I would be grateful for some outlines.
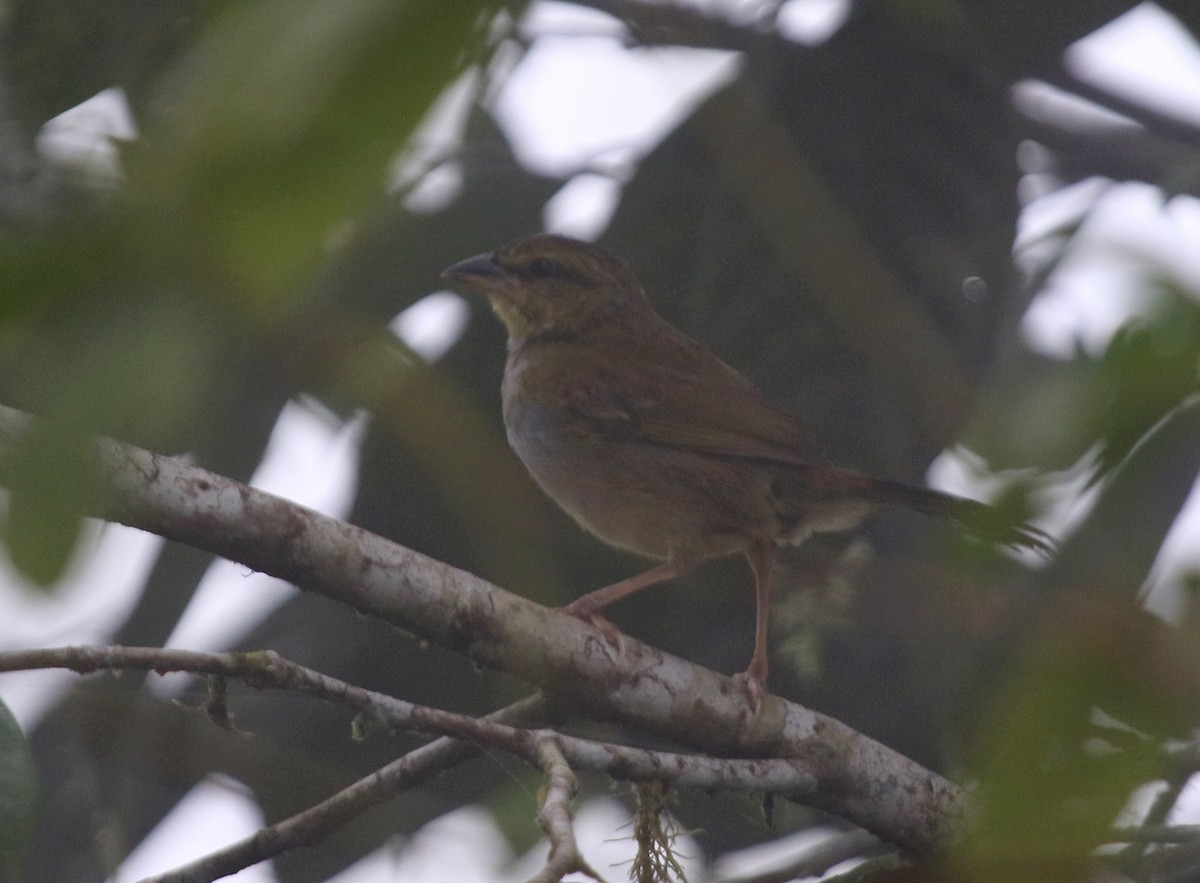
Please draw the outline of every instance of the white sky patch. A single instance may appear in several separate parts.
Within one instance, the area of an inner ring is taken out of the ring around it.
[[[456,883],[495,883],[502,878],[501,869],[512,857],[506,840],[489,812],[477,807],[467,806],[451,812],[423,826],[406,845],[389,844],[375,851],[330,879],[327,883],[393,883],[400,880],[409,883],[432,883],[452,880]],[[531,815],[536,813],[536,808],[531,808]]]
[[[1079,41],[1068,49],[1065,58],[1067,65],[1078,76],[1124,97],[1193,122],[1200,122],[1200,57],[1195,40],[1167,13],[1154,3],[1143,3]]]
[[[1196,603],[1185,595],[1188,578],[1200,575],[1200,515],[1200,481],[1196,481],[1180,513],[1168,533],[1151,570],[1146,587],[1145,606],[1168,622],[1179,623],[1189,603]]]
[[[448,291],[439,291],[420,299],[397,315],[389,325],[393,332],[428,363],[436,362],[461,336],[465,329],[469,316],[469,309],[463,297]]]
[[[1192,776],[1182,790],[1178,800],[1165,821],[1169,825],[1200,824],[1200,774]]]
[[[365,427],[365,417],[357,417],[344,423],[311,402],[289,402],[280,413],[262,461],[251,480],[252,486],[337,518],[344,518],[352,506],[357,480],[359,447]],[[251,572],[245,566],[221,559],[212,564],[165,646],[181,648],[219,650],[229,647],[296,592],[290,584],[267,575]],[[169,695],[187,679],[182,676],[149,679],[147,687],[161,695]]]
[[[540,35],[579,36],[604,36],[617,39],[625,39],[628,35],[627,28],[617,19],[605,12],[568,3],[555,2],[551,0],[540,0],[530,6],[520,24],[520,31],[524,38],[531,39]]]
[[[1022,215],[1018,249],[1067,217],[1062,211],[1090,212],[1066,259],[1024,317],[1022,332],[1026,343],[1040,353],[1070,359],[1079,347],[1093,354],[1102,351],[1118,328],[1144,311],[1146,282],[1159,273],[1194,291],[1200,291],[1200,203],[1189,197],[1174,197],[1164,208],[1162,192],[1152,186],[1131,183],[1085,182],[1066,191],[1030,203]],[[1200,121],[1200,49],[1193,38],[1156,5],[1144,3],[1070,47],[1066,61],[1079,76],[1106,89],[1185,119]],[[1052,108],[1056,100],[1078,105],[1078,100],[1056,94],[1054,89],[1023,84],[1015,92],[1017,102],[1040,102]]]
[[[629,50],[612,37],[572,36],[543,36],[537,40],[494,98],[493,111],[520,161],[530,170],[549,175],[567,175],[589,167],[622,168],[644,155],[687,116],[698,102],[734,77],[738,67],[737,54],[723,51],[679,48]]]
[[[119,89],[106,89],[89,99],[46,122],[37,138],[37,146],[43,155],[54,161],[108,176],[115,176],[120,172],[115,140],[130,140],[136,137],[137,131],[123,91]]]
[[[461,164],[452,158],[461,146],[467,118],[475,100],[481,77],[478,71],[472,70],[466,73],[440,95],[392,163],[386,185],[387,192],[391,193],[410,188],[404,199],[405,208],[416,213],[430,213],[438,211],[452,203],[464,184]]]
[[[0,546],[0,607],[5,613],[0,619],[0,650],[101,642],[125,619],[140,596],[145,581],[164,540],[156,535],[115,524],[103,524],[88,520],[81,546],[64,579],[49,592],[30,584],[13,567],[5,551]],[[0,696],[27,731],[79,676],[74,673],[55,671],[8,672],[0,680]]]
[[[1097,123],[1138,125],[1122,115],[1072,93],[1038,80],[1022,80],[1014,85],[1011,91],[1014,103],[1023,113],[1052,124],[1071,126],[1080,123],[1093,124]]]
[[[585,802],[574,815],[577,840],[585,859],[606,881],[622,880],[626,878],[629,866],[636,854],[630,813],[621,802],[610,798],[600,798]],[[548,843],[544,840],[515,862],[509,873],[501,878],[504,883],[518,883],[528,879],[543,866],[548,852]],[[689,880],[700,879],[702,849],[690,835],[680,834],[674,845],[674,850]],[[570,875],[566,880],[587,880],[584,876]],[[430,878],[421,883],[435,883],[436,878]]]
[[[719,879],[745,879],[770,878],[771,872],[787,866],[808,851],[839,834],[835,829],[817,827],[786,835],[721,857],[713,869],[713,875]],[[836,866],[841,872],[849,869],[852,865],[843,863]]]
[[[223,777],[214,777],[195,786],[181,802],[176,805],[151,833],[128,857],[107,883],[128,883],[171,870],[252,834],[264,824],[262,814],[249,794],[239,785]],[[268,864],[259,864],[241,871],[234,878],[239,883],[276,883],[277,879]]]
[[[1079,348],[1093,355],[1101,353],[1119,328],[1148,310],[1147,284],[1157,276],[1168,279],[1187,290],[1200,291],[1200,202],[1190,197],[1176,197],[1164,206],[1161,191],[1146,184],[1112,184],[1096,199],[1068,253],[1022,321],[1022,331],[1026,344],[1038,352],[1061,358],[1072,358]],[[1043,206],[1036,204],[1027,211],[1023,229],[1039,224],[1043,230],[1051,226],[1037,220]]]
[[[405,184],[407,173],[412,169],[439,162],[452,153],[461,143],[465,123],[479,87],[480,75],[477,70],[469,70],[440,94],[416,128],[393,164],[389,192]]]
[[[544,211],[544,225],[546,230],[587,240],[596,240],[607,226],[619,203],[622,184],[610,176],[591,173],[583,173],[574,176],[546,203]]]
[[[544,840],[525,854],[514,859],[507,841],[490,814],[477,807],[463,807],[426,824],[405,844],[387,844],[331,879],[328,883],[392,883],[397,880],[416,883],[518,883],[528,879],[545,865],[548,848]],[[575,835],[585,859],[607,880],[624,879],[635,852],[629,812],[621,802],[607,797],[585,801],[575,812]],[[691,880],[700,878],[702,851],[692,837],[682,834],[675,843],[676,854]],[[529,794],[529,813],[531,820],[538,810],[535,795]],[[583,876],[571,874],[567,881],[584,880]],[[473,844],[471,849],[463,850],[463,843]]]
[[[403,202],[406,209],[416,214],[433,214],[450,206],[461,193],[465,178],[461,163],[454,161],[448,161],[431,168],[419,177],[405,196]]]
[[[777,14],[776,23],[779,33],[787,39],[807,45],[815,45],[825,42],[843,25],[851,10],[851,3],[847,0],[789,0],[782,5]]]

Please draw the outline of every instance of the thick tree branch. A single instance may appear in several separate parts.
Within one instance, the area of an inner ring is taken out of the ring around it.
[[[812,775],[815,788],[805,801],[841,816],[906,849],[925,851],[947,844],[961,829],[968,802],[965,792],[943,778],[835,720],[770,695],[755,715],[737,682],[628,638],[618,655],[597,629],[363,530],[196,467],[110,440],[99,439],[92,445],[93,464],[112,496],[107,509],[93,513],[200,548],[344,603],[492,667],[568,697],[588,714],[633,724],[658,735],[712,754],[786,757]],[[0,478],[29,423],[28,416],[0,407]]]

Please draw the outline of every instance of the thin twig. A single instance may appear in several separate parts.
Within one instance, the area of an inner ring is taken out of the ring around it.
[[[410,789],[451,768],[478,755],[481,750],[477,744],[442,736],[408,753],[304,811],[262,829],[250,836],[160,875],[144,879],[139,883],[209,883],[296,848],[315,846],[329,837],[335,830],[391,797]],[[499,722],[532,722],[540,719],[544,702],[541,696],[532,695],[488,716],[487,720]]]
[[[1168,762],[1168,771],[1166,777],[1166,787],[1157,793],[1140,824],[1116,830],[1126,836],[1115,838],[1128,843],[1117,858],[1117,863],[1138,862],[1145,858],[1151,846],[1158,843],[1188,843],[1198,839],[1195,835],[1181,839],[1171,839],[1171,835],[1177,836],[1181,832],[1199,830],[1194,826],[1169,826],[1164,823],[1176,805],[1186,786],[1193,778],[1197,770],[1197,746],[1193,741],[1181,749],[1165,752]]]
[[[576,841],[570,803],[577,791],[577,780],[555,735],[547,733],[537,739],[535,745],[539,763],[548,780],[538,819],[549,840],[550,850],[546,864],[539,872],[529,879],[528,883],[558,883],[568,873],[581,873],[603,883],[602,879],[583,858]]]
[[[45,648],[0,652],[0,672],[63,667],[79,673],[131,669],[216,675],[240,680],[253,687],[296,690],[350,708],[383,725],[464,739],[508,752],[540,766],[537,740],[552,734],[572,767],[629,781],[664,781],[687,787],[786,794],[801,798],[818,796],[820,763],[801,757],[770,759],[730,759],[644,749],[510,726],[489,718],[483,719],[416,704],[347,683],[288,660],[273,651],[215,653],[188,650],[106,645]]]
[[[1200,842],[1200,825],[1155,825],[1154,824],[1115,828],[1107,838],[1108,842],[1125,842],[1141,844],[1188,844]]]
[[[630,32],[629,46],[650,46],[667,45],[747,51],[768,41],[781,39],[774,35],[751,26],[742,26],[718,15],[709,14],[699,7],[681,3],[644,2],[640,0],[577,0],[578,5],[587,7],[609,14],[623,23]]]

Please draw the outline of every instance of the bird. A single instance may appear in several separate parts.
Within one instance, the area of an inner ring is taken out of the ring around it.
[[[1047,534],[1027,524],[1013,524],[986,503],[833,465],[798,420],[712,352],[658,315],[628,264],[601,246],[556,234],[542,232],[456,263],[442,273],[443,278],[485,295],[507,333],[507,356],[501,388],[503,417],[508,441],[540,488],[583,528],[607,544],[657,561],[648,569],[579,597],[562,610],[601,629],[611,642],[620,645],[620,631],[600,614],[608,605],[648,587],[687,575],[706,559],[741,553],[747,558],[755,583],[755,644],[747,670],[736,676],[756,710],[767,692],[770,581],[778,547],[802,543],[813,534],[851,530],[878,509],[897,506],[950,520],[995,542],[1050,553],[1055,546]]]

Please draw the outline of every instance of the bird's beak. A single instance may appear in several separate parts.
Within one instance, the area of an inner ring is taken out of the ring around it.
[[[491,252],[472,257],[457,263],[446,269],[441,274],[442,278],[480,289],[486,289],[491,287],[497,282],[507,277],[507,273],[495,260]]]

